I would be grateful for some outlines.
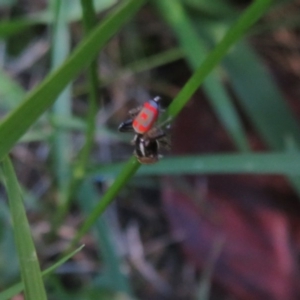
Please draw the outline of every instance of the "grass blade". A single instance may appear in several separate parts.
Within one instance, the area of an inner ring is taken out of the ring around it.
[[[172,3],[167,0],[158,0],[154,2],[166,21],[173,30],[177,37],[186,55],[187,60],[192,69],[196,70],[199,66],[208,52],[207,47],[200,39],[183,7],[181,1],[175,0]],[[228,133],[232,138],[240,151],[248,151],[249,147],[242,123],[226,89],[225,89],[217,72],[213,71],[204,81],[204,89],[212,106],[220,120],[223,124]]]
[[[88,162],[94,139],[96,128],[96,116],[98,111],[98,107],[97,103],[99,98],[98,75],[98,69],[97,60],[93,60],[91,64],[88,69],[89,95],[89,106],[87,120],[87,129],[86,140],[78,159],[78,163],[75,168],[74,173],[74,177],[76,180],[80,180],[84,177],[85,173],[85,169]],[[96,13],[93,4],[92,0],[81,0],[82,9],[83,13],[83,21],[85,29],[86,34],[92,31],[95,26],[96,22]]]
[[[196,90],[202,83],[206,77],[213,69],[223,58],[227,52],[246,32],[249,28],[251,26],[264,14],[274,0],[256,0],[245,12],[231,28],[220,42],[215,48],[207,57],[201,65],[196,71],[177,96],[174,100],[170,105],[167,112],[167,116],[170,121],[177,115],[189,100]]]
[[[16,20],[2,21],[0,23],[0,37],[3,38],[7,38],[15,34],[20,33],[28,29],[32,26],[36,24],[37,22],[33,20],[23,19],[14,19]]]
[[[7,75],[4,70],[0,68],[0,90],[1,108],[10,109],[8,110],[15,108],[22,100],[25,94],[25,92],[20,85]]]
[[[113,82],[117,79],[123,76],[130,74],[134,74],[150,70],[161,66],[175,61],[180,59],[184,57],[183,51],[178,48],[172,48],[174,49],[167,50],[158,54],[153,55],[148,57],[142,58],[126,65],[124,68],[112,75],[106,78],[101,78],[101,87],[108,85]],[[85,83],[83,84],[78,84],[74,89],[74,95],[79,96],[82,94],[86,93],[87,87]]]
[[[67,22],[64,19],[69,7],[68,2],[61,0],[54,0],[50,3],[54,3],[52,10],[54,10],[56,17],[53,25],[52,44],[52,69],[55,70],[61,65],[68,56],[70,51],[70,36]],[[55,173],[58,184],[59,193],[60,195],[59,200],[59,204],[62,205],[62,196],[64,194],[70,175],[69,165],[71,156],[71,141],[68,132],[61,128],[55,128],[52,143],[53,141],[53,169]],[[69,84],[57,98],[52,108],[52,113],[63,118],[70,118],[71,114],[71,88]]]
[[[27,300],[32,300],[41,299],[39,300],[47,299],[45,289],[43,283],[39,264],[33,241],[31,236],[30,227],[26,215],[19,185],[10,159],[7,156],[3,161],[3,166],[4,179],[8,196],[12,219],[12,221],[16,246],[20,263],[21,274],[22,280],[24,284],[25,296]]]
[[[80,239],[95,223],[99,217],[105,210],[107,207],[114,199],[118,193],[127,182],[135,173],[138,169],[140,165],[138,161],[137,161],[135,157],[131,157],[124,167],[121,172],[108,190],[102,198],[97,204],[89,215],[85,220],[78,232],[72,241],[71,246],[77,243]]]
[[[98,52],[105,44],[123,25],[127,21],[132,17],[145,1],[143,0],[129,0],[119,6],[98,26],[93,31],[88,37],[84,39],[60,68],[53,72],[36,88],[30,93],[22,104],[5,118],[0,125],[0,161],[6,155],[17,141],[26,131],[41,115],[47,108],[53,104],[56,98],[71,80],[73,78],[97,56]]]
[[[114,236],[112,228],[109,225],[110,220],[108,215],[104,215],[96,220],[94,235],[96,241],[96,245],[100,253],[99,254],[103,261],[105,272],[106,273],[100,276],[104,276],[108,282],[109,286],[115,291],[124,292],[128,295],[131,295],[132,293],[126,274],[122,270],[122,262],[120,258],[120,254],[117,253],[113,236]],[[98,201],[98,193],[94,185],[94,180],[88,179],[83,182],[79,191],[78,196],[79,204],[82,208],[83,211],[87,213],[93,210],[94,206]]]
[[[272,152],[273,153],[233,154],[225,154],[203,155],[188,156],[165,158],[156,164],[141,167],[136,174],[139,176],[165,175],[200,174],[277,174],[284,175],[289,174],[296,175],[300,175],[300,154],[296,152],[292,153]],[[117,164],[97,167],[89,172],[88,175],[101,179],[115,177],[124,167],[124,163],[119,163]]]
[[[24,287],[24,285],[22,282],[18,282],[20,283],[15,284],[9,288],[2,292],[0,292],[0,300],[6,300],[10,299],[14,296],[18,294],[23,291]],[[57,262],[50,267],[43,271],[42,272],[42,276],[46,276],[54,271],[59,267],[73,256],[80,251],[81,251],[84,246],[85,245],[82,245],[75,250],[69,254],[65,256]]]
[[[58,212],[57,217],[56,227],[60,226],[69,208],[70,203],[72,199],[72,195],[77,191],[77,187],[79,186],[81,181],[85,176],[85,172],[89,159],[91,150],[93,145],[96,128],[96,117],[98,110],[98,105],[97,104],[99,96],[98,87],[98,69],[97,60],[93,60],[88,69],[89,97],[89,105],[87,119],[87,126],[85,143],[82,148],[79,154],[73,171],[69,182],[68,183],[68,188],[66,193],[65,198]],[[96,14],[91,0],[81,0],[82,9],[83,13],[83,21],[86,34],[92,31],[96,23]]]
[[[296,142],[298,149],[300,146],[300,136],[299,138],[300,127],[288,106],[281,92],[263,67],[263,63],[253,51],[244,43],[239,43],[227,56],[225,62],[226,69],[230,77],[230,81],[235,91],[239,97],[238,99],[244,110],[247,114],[252,123],[269,147],[278,150],[286,150],[288,138]]]
[[[235,48],[227,57],[225,61],[225,65],[230,77],[232,85],[238,96],[238,100],[257,131],[270,148],[278,151],[287,149],[289,143],[293,143],[296,150],[300,148],[300,136],[299,138],[300,127],[296,119],[292,113],[280,91],[262,66],[263,64],[251,49],[245,44],[238,44]],[[300,196],[300,177],[288,177],[297,192]],[[240,66],[241,61],[247,62],[247,66]],[[239,77],[242,76],[243,80]]]

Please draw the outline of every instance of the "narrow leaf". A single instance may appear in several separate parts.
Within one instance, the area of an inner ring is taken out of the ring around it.
[[[281,151],[288,148],[288,143],[291,142],[295,145],[294,147],[298,150],[300,146],[300,126],[286,102],[281,92],[273,81],[265,68],[263,68],[263,64],[247,44],[239,43],[227,57],[225,61],[225,65],[230,77],[232,85],[238,96],[238,100],[257,131],[269,147],[276,151]],[[290,181],[297,192],[300,196],[300,177],[289,176]],[[243,66],[245,62],[248,66]]]
[[[182,3],[178,0],[174,0],[172,3],[167,0],[157,0],[154,2],[161,13],[173,30],[178,39],[180,44],[186,55],[187,60],[192,69],[196,70],[207,55],[208,49],[204,41],[200,40],[187,13],[185,11]],[[229,95],[222,83],[219,74],[214,70],[205,80],[203,84],[206,93],[211,104],[220,120],[223,124],[228,133],[232,138],[239,150],[244,151],[250,150],[242,124],[242,123]]]
[[[22,282],[18,282],[20,283],[15,284],[9,288],[4,291],[0,293],[0,300],[6,300],[10,299],[14,296],[22,292],[24,288],[24,284]],[[65,256],[57,262],[50,267],[43,271],[42,272],[42,276],[46,276],[51,273],[68,260],[73,256],[80,251],[81,251],[84,246],[85,245],[82,245],[75,250],[69,254]]]
[[[141,176],[148,175],[167,175],[198,174],[282,174],[287,174],[300,175],[300,153],[291,153],[273,152],[271,153],[235,154],[201,155],[164,158],[158,164],[143,166],[138,170],[137,175]],[[125,165],[120,163],[115,165],[101,166],[97,167],[89,172],[88,175],[93,176],[101,180],[108,177],[115,177],[124,166]]]
[[[60,68],[53,72],[37,87],[29,94],[23,103],[3,120],[0,126],[0,161],[6,155],[17,141],[26,131],[41,115],[50,105],[52,105],[57,97],[70,81],[73,78],[95,58],[99,51],[116,32],[122,28],[123,24],[131,18],[142,5],[146,1],[142,0],[130,0],[123,3],[119,6],[98,26],[93,31],[90,35],[81,42],[71,55]]]
[[[174,118],[181,110],[209,74],[218,63],[222,60],[224,56],[227,52],[245,33],[266,11],[269,7],[273,0],[256,0],[245,12],[231,28],[220,42],[215,48],[207,57],[193,75],[176,97],[169,107],[167,112],[170,120]]]
[[[39,300],[47,299],[43,283],[39,264],[33,241],[31,235],[30,229],[22,199],[19,185],[10,159],[7,156],[3,161],[3,166],[4,179],[8,196],[12,219],[12,223],[14,232],[14,236],[18,255],[20,263],[22,282],[23,280],[25,291],[26,300],[32,300],[41,299]]]
[[[78,242],[81,237],[94,225],[100,215],[104,212],[107,207],[114,199],[118,193],[121,189],[126,183],[136,172],[140,165],[138,161],[137,161],[135,157],[131,157],[124,167],[119,175],[115,180],[112,185],[105,194],[88,216],[85,220],[74,239],[71,244],[71,246]]]
[[[54,0],[54,10],[56,14],[55,23],[53,24],[52,43],[52,69],[55,70],[62,64],[69,55],[71,40],[68,25],[65,19],[66,12],[68,11],[69,5],[63,0]],[[59,204],[62,204],[61,196],[64,192],[64,190],[67,185],[70,175],[69,165],[72,154],[71,151],[71,141],[68,132],[61,128],[55,128],[52,140],[53,144],[53,170],[58,183],[60,197],[59,198]],[[71,88],[69,84],[57,98],[52,108],[52,113],[63,118],[70,118],[71,114]]]
[[[12,35],[19,33],[26,30],[37,23],[36,21],[30,20],[23,18],[25,19],[18,19],[6,21],[1,21],[0,24],[0,37],[3,38],[7,38]]]

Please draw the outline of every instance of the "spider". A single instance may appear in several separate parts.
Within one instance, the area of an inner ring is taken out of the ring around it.
[[[162,148],[170,149],[170,142],[163,130],[155,126],[154,125],[158,118],[160,110],[160,104],[161,98],[158,96],[146,102],[145,102],[143,106],[140,106],[129,111],[130,119],[126,121],[121,123],[119,127],[119,131],[124,132],[135,132],[135,135],[132,141],[132,143],[135,147],[134,153],[140,163],[145,164],[151,164],[156,162],[160,159],[159,149]]]

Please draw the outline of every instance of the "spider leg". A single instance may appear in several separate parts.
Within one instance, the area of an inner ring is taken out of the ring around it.
[[[118,130],[121,132],[132,132],[133,130],[132,124],[133,120],[131,119],[128,120],[123,122],[119,125]]]
[[[140,139],[140,135],[139,134],[135,134],[133,139],[131,140],[130,144],[132,145],[136,145],[136,143],[138,139],[139,137]]]

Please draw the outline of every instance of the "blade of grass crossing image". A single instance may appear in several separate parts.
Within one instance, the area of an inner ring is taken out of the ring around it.
[[[26,300],[35,300],[37,299],[42,300],[47,299],[40,268],[36,252],[32,238],[29,224],[27,219],[19,184],[12,164],[9,158],[6,156],[2,163],[2,167],[6,189],[8,197],[11,214],[15,242],[19,259],[21,275],[24,287],[25,296]]]

